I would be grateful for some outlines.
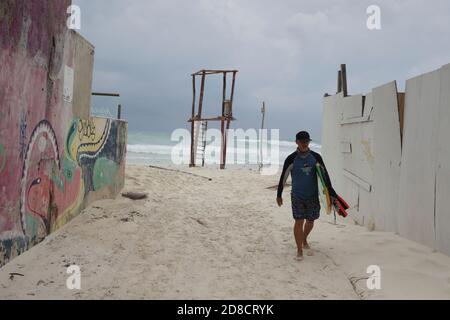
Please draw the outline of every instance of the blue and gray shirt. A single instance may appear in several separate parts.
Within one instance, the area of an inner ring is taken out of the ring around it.
[[[331,196],[337,196],[333,188],[327,171],[321,155],[311,150],[305,153],[298,150],[288,156],[284,164],[282,173],[278,187],[277,194],[278,198],[282,196],[282,192],[290,173],[292,177],[292,195],[303,200],[310,200],[318,197],[318,182],[316,168],[316,164],[319,163],[325,173],[325,182]]]

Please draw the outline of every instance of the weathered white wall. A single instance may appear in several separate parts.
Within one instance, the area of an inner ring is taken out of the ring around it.
[[[405,104],[405,132],[400,183],[399,226],[399,231],[401,235],[434,248],[439,251],[450,255],[450,210],[446,202],[450,195],[450,128],[450,64],[438,70],[416,77],[407,81]]]
[[[328,164],[334,186],[336,190],[350,205],[349,215],[356,223],[380,230],[396,231],[396,216],[400,170],[401,145],[396,82],[391,82],[374,90],[365,96],[359,95],[344,97],[340,94],[325,98],[324,110],[323,151],[325,160]]]
[[[440,74],[438,70],[406,81],[406,87],[404,129],[404,141],[402,155],[398,220],[398,234],[434,248],[435,237],[434,226],[435,177],[436,155],[436,142],[440,88]]]
[[[443,67],[440,72],[441,76],[441,81],[440,86],[441,90],[440,95],[439,121],[437,138],[438,144],[437,152],[436,197],[436,249],[450,256],[450,207],[447,202],[450,196],[450,64]]]
[[[324,109],[322,142],[322,146],[327,146],[322,148],[322,154],[331,178],[335,183],[334,187],[340,187],[341,181],[338,177],[342,176],[342,162],[340,142],[340,123],[342,119],[342,104],[338,102],[342,101],[342,94],[337,95],[324,98]]]
[[[343,193],[337,192],[350,201],[349,205],[355,209],[349,213],[352,218],[360,224],[365,224],[371,203],[370,194],[373,182],[373,157],[372,153],[373,135],[373,121],[368,117],[363,117],[363,113],[365,108],[364,95],[357,95],[340,99],[343,105],[344,115],[340,123],[341,139],[341,145],[349,146],[344,149],[340,155],[343,159]]]
[[[347,200],[352,208],[349,213],[351,218],[360,224],[379,230],[396,232],[403,236],[450,255],[450,209],[446,202],[450,195],[450,64],[438,70],[408,80],[406,84],[403,141],[403,147],[401,140],[399,107],[396,83],[392,82],[376,88],[364,97],[360,95],[345,98],[340,94],[324,98],[324,123],[322,149],[325,161],[329,168],[336,191]]]
[[[372,206],[371,211],[375,221],[375,228],[382,230],[395,232],[397,229],[397,213],[401,155],[401,147],[400,126],[396,83],[392,82],[385,85],[373,89],[373,99],[374,143],[373,153],[375,158],[374,163],[373,189]]]

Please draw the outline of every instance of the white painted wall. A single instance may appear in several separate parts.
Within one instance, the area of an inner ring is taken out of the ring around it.
[[[333,183],[334,188],[340,188],[341,184],[341,180],[339,178],[342,174],[342,162],[340,142],[340,123],[342,119],[342,105],[340,102],[343,97],[342,93],[337,95],[324,98],[324,113],[323,122],[322,145],[322,151],[321,149],[322,156],[329,172],[330,177]]]
[[[323,126],[322,139],[322,146],[321,153],[331,179],[333,186],[336,190],[342,190],[342,179],[339,178],[342,176],[342,162],[340,140],[340,123],[342,120],[343,113],[341,101],[343,97],[341,93],[336,95],[327,97],[324,98]],[[323,217],[327,216],[323,214]],[[323,213],[326,211],[322,210]]]
[[[443,67],[440,71],[440,104],[438,117],[439,121],[437,133],[437,145],[436,192],[436,249],[450,256],[450,207],[447,203],[450,197],[450,64]]]
[[[436,161],[436,142],[439,104],[440,88],[440,71],[435,71],[406,81],[404,140],[402,155],[398,218],[398,230],[400,235],[434,248],[435,241],[434,220],[434,212]]]
[[[374,147],[373,152],[375,157],[374,166],[372,208],[372,212],[375,222],[375,229],[395,232],[397,229],[397,218],[399,187],[401,155],[401,147],[400,124],[398,108],[397,87],[395,81],[373,89],[373,95]]]
[[[340,94],[325,98],[324,103],[323,141],[322,152],[327,163],[335,190],[351,205],[350,216],[356,222],[378,230],[391,231],[450,255],[450,206],[446,204],[450,194],[450,64],[440,69],[408,80],[406,84],[403,142],[403,148],[401,144],[400,125],[396,82],[391,82],[376,88],[364,97],[360,95],[345,98]]]

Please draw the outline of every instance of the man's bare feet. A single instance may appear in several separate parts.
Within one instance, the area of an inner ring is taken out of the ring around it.
[[[314,253],[310,246],[308,242],[304,242],[303,245],[303,249],[306,249],[307,251],[307,256],[313,256],[314,254]]]
[[[298,251],[297,253],[296,260],[298,261],[302,261],[303,259],[303,251]]]

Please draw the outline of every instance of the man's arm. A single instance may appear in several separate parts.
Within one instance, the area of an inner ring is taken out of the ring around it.
[[[316,159],[323,168],[324,170],[324,177],[327,188],[331,197],[337,198],[337,195],[332,185],[331,180],[329,176],[328,171],[322,158],[321,155],[315,152],[313,152],[313,156],[314,155]]]
[[[295,157],[295,153],[293,153],[286,159],[284,164],[282,173],[279,182],[277,193],[277,198],[281,198],[282,197],[282,193],[285,185],[293,166],[293,164]]]

